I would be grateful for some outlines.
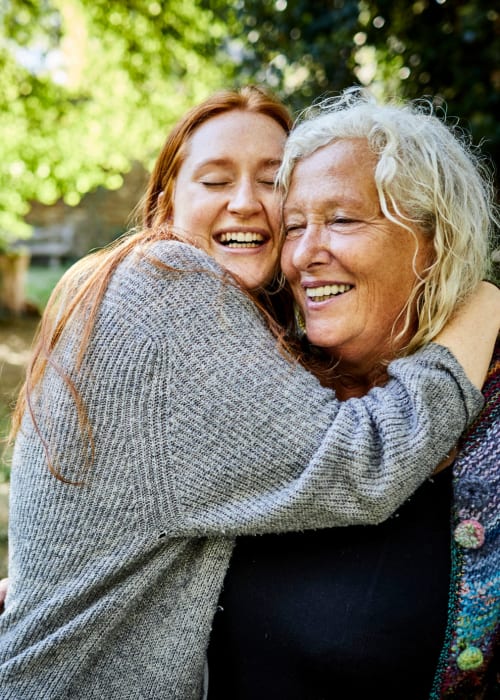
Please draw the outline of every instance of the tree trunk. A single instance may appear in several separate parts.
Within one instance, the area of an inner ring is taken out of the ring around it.
[[[30,256],[29,252],[9,251],[10,252],[0,253],[0,306],[8,312],[17,315],[21,314],[25,307],[25,280],[30,261]]]

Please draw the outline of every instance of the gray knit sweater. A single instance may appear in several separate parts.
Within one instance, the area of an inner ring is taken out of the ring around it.
[[[379,522],[387,518],[432,471],[482,405],[482,395],[472,387],[450,352],[436,345],[391,365],[388,387],[342,403],[299,366],[279,354],[275,341],[249,300],[231,285],[221,280],[219,267],[202,252],[180,243],[162,241],[153,251],[167,264],[190,273],[161,270],[135,255],[120,265],[108,288],[82,368],[75,372],[73,360],[79,328],[76,320],[63,337],[55,357],[74,379],[86,405],[96,441],[93,463],[85,469],[87,451],[67,389],[54,371],[48,369],[38,398],[36,411],[44,435],[66,479],[85,479],[83,487],[61,483],[49,473],[42,445],[26,416],[16,444],[11,485],[9,591],[5,612],[0,618],[0,695],[1,699],[199,699],[202,691],[204,662],[211,622],[236,535]]]

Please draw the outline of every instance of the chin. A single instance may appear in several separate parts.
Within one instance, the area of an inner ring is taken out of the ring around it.
[[[251,290],[258,288],[267,284],[266,278],[262,278],[262,274],[258,274],[252,275],[248,271],[244,271],[233,269],[227,268],[230,273],[238,280],[242,287],[246,289]]]
[[[270,280],[257,278],[259,279],[253,279],[247,282],[243,282],[243,285],[246,289],[251,290],[262,289],[266,287],[270,284]]]
[[[325,348],[329,348],[334,347],[337,343],[339,339],[330,337],[327,332],[308,328],[306,323],[306,334],[308,339],[310,343],[318,347]]]
[[[271,282],[273,278],[273,271],[266,274],[263,273],[262,267],[260,267],[252,271],[245,269],[236,269],[232,270],[228,268],[230,272],[237,277],[242,285],[247,289],[254,289],[268,286]]]

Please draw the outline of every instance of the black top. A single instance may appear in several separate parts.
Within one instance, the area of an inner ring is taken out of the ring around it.
[[[363,700],[378,694],[386,700],[425,700],[429,694],[445,634],[450,574],[450,535],[451,469],[447,469],[423,485],[387,522],[377,526],[354,526],[296,533],[238,538],[216,616],[209,651],[209,700],[282,700],[328,700],[335,699]]]

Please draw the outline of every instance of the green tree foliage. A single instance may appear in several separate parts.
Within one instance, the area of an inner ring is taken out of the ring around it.
[[[205,0],[204,6],[209,7],[228,23],[231,40],[228,44],[229,51],[242,62],[238,80],[257,79],[270,85],[298,109],[305,107],[312,99],[325,93],[338,91],[354,83],[366,84],[385,94],[415,98],[429,96],[438,105],[446,104],[447,113],[451,118],[459,117],[463,126],[470,130],[476,143],[484,140],[483,149],[500,163],[500,13],[489,0],[359,0],[237,0],[228,11],[229,3],[219,0]]]
[[[385,67],[385,75],[390,69],[399,76],[398,93],[414,99],[428,94],[438,106],[444,102],[449,118],[460,118],[461,124],[471,132],[475,143],[483,142],[483,148],[500,164],[500,123],[498,119],[500,112],[500,11],[488,0],[468,0],[459,2],[451,0],[420,0],[410,3],[399,0],[377,0],[377,2],[363,2],[364,9],[363,17],[367,43],[376,46],[378,62]]]
[[[183,111],[224,82],[224,69],[214,65],[213,58],[224,31],[224,25],[216,20],[209,9],[200,8],[195,0],[160,2],[153,0],[130,0],[125,3],[118,0],[3,0],[0,12],[0,141],[2,145],[0,164],[0,246],[28,232],[23,220],[31,199],[50,204],[62,196],[69,205],[76,205],[83,195],[100,185],[115,189],[121,185],[121,176],[136,158],[146,164],[155,157],[168,129]]]
[[[481,151],[490,158],[495,171],[497,187],[500,183],[498,169],[500,165],[500,13],[489,0],[418,0],[410,4],[401,0],[377,0],[377,2],[366,2],[363,17],[367,43],[376,46],[381,77],[397,74],[398,79],[398,93],[411,99],[429,95],[437,106],[443,105],[449,121],[456,121],[471,134],[473,143],[481,147]],[[493,244],[496,249],[493,276],[498,284],[500,280],[500,231]]]
[[[231,4],[221,0],[201,0],[203,5],[212,9],[220,18],[224,17],[228,28],[228,39],[223,47],[237,65],[236,81],[240,83],[255,81],[266,84],[282,96],[293,109],[299,110],[323,93],[349,85],[356,81],[356,47],[354,37],[358,28],[359,4],[352,0],[345,2],[337,0],[238,0]]]

